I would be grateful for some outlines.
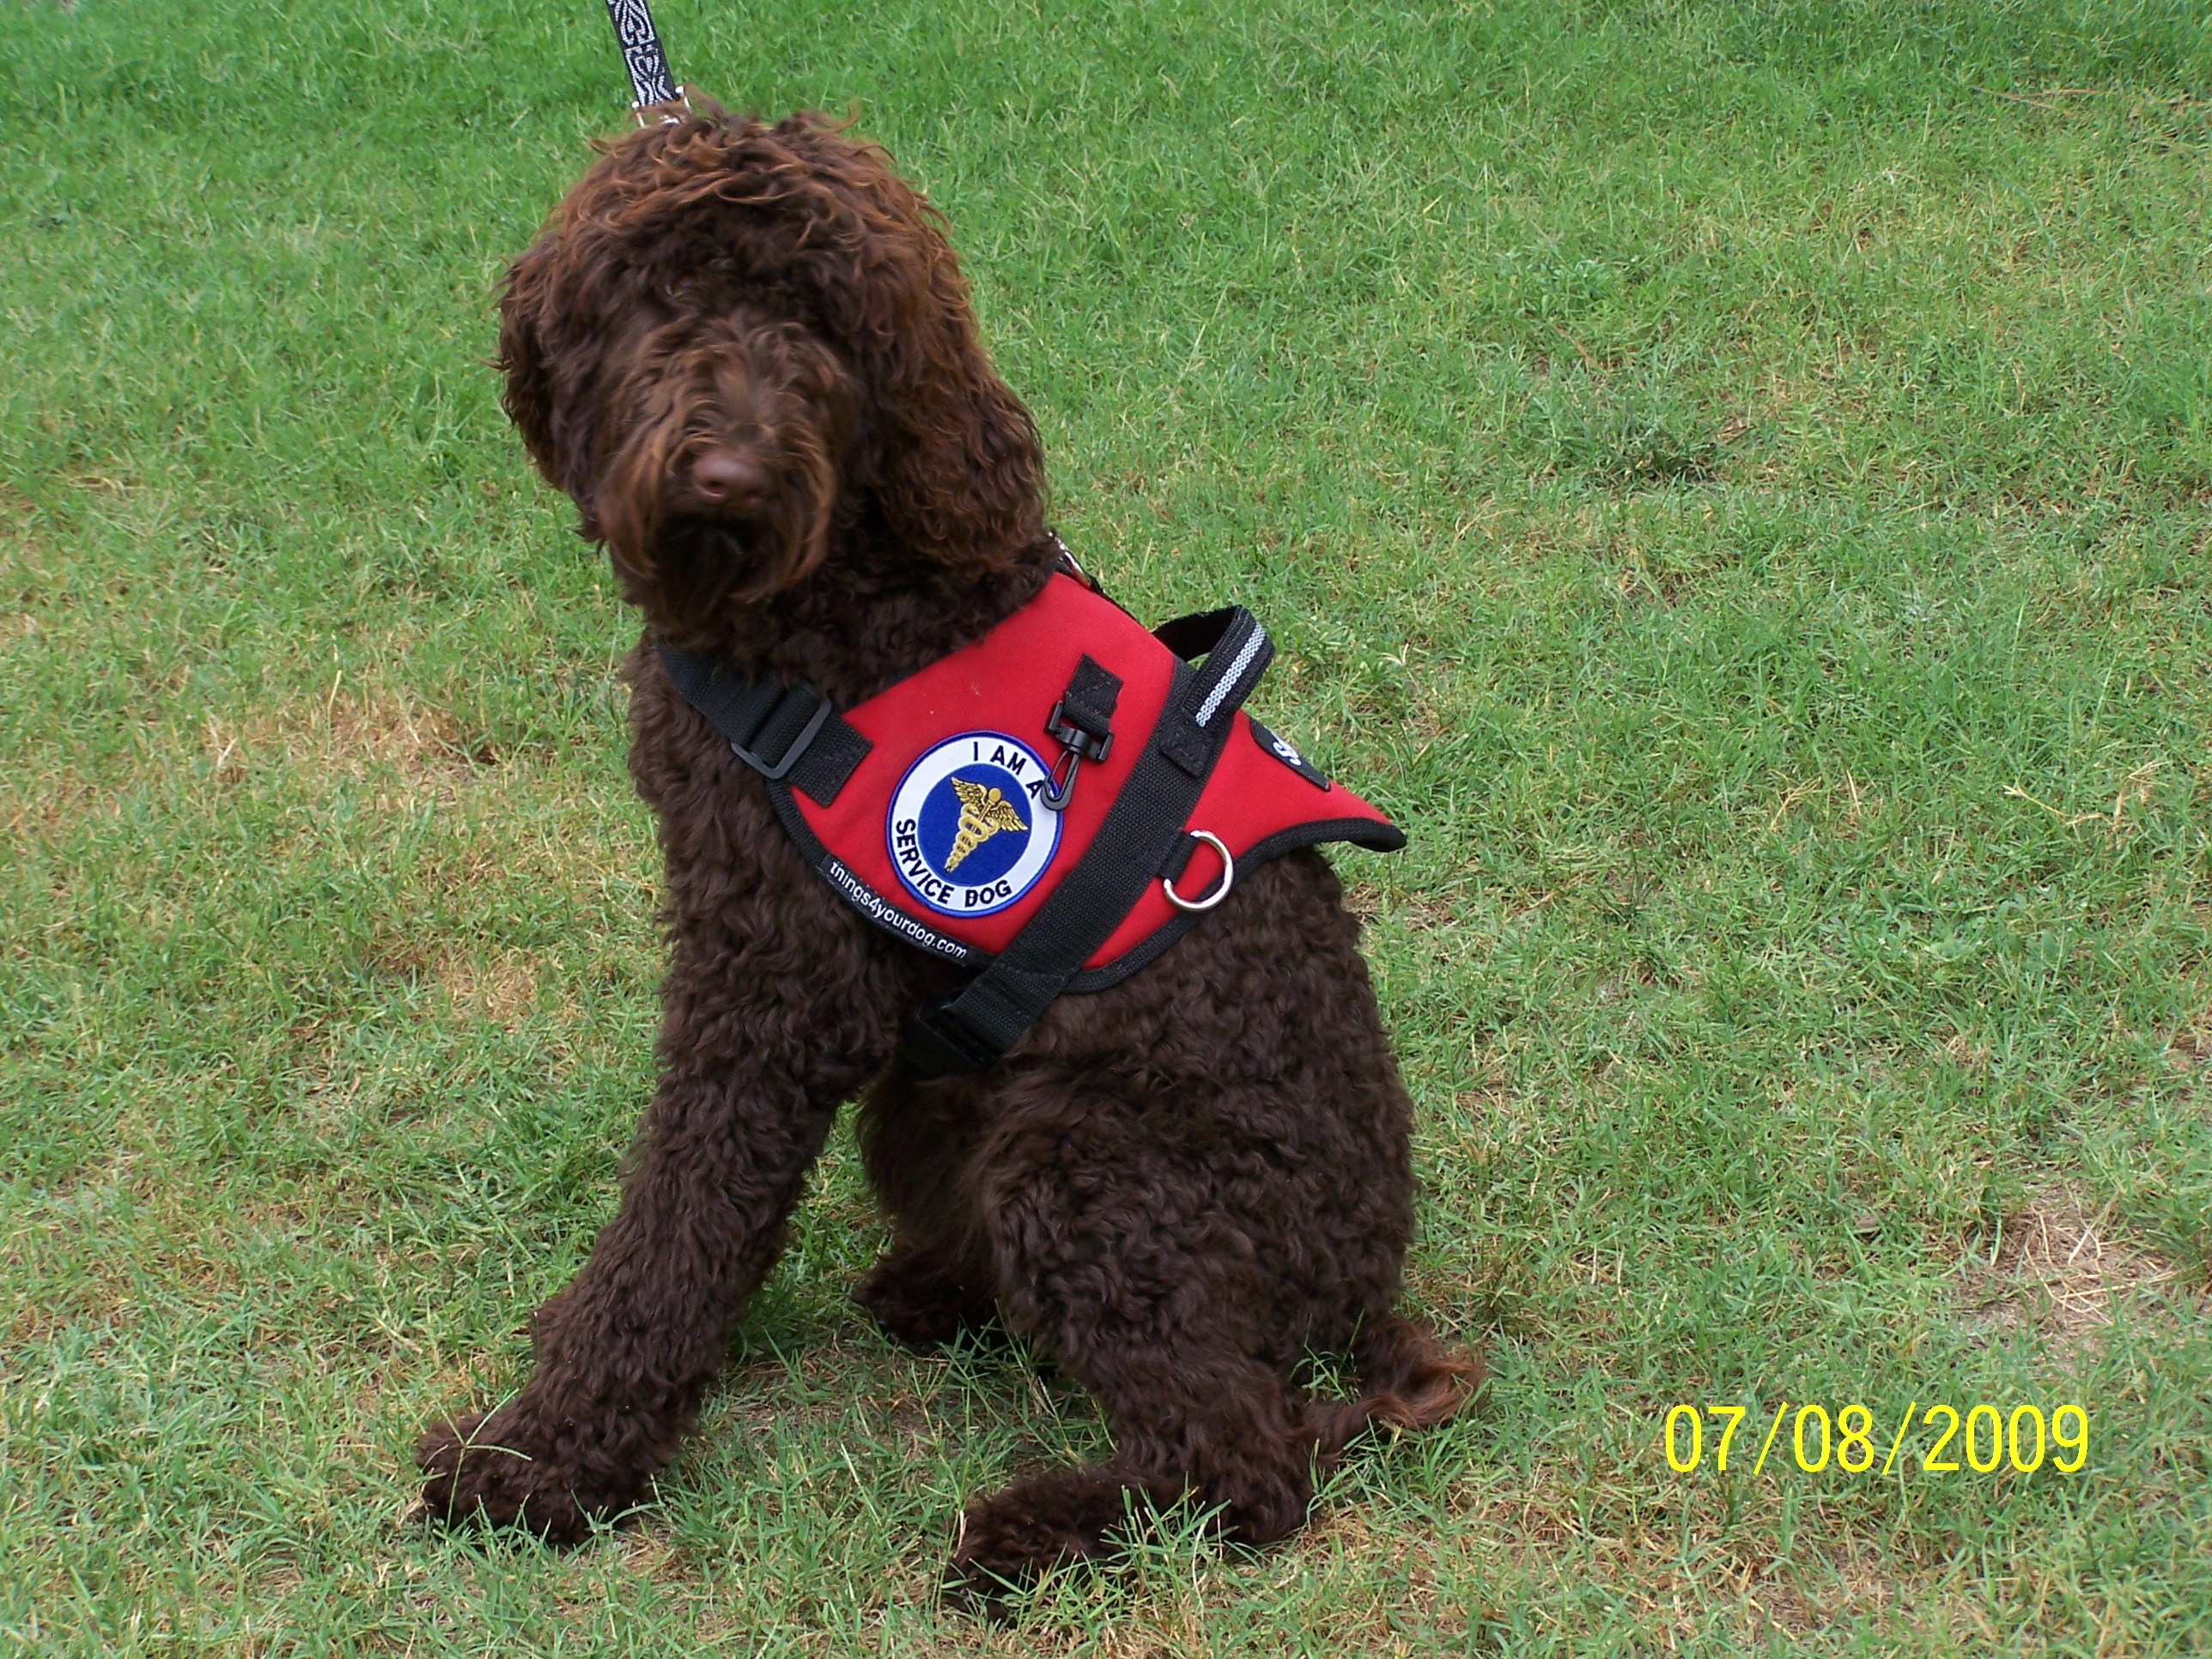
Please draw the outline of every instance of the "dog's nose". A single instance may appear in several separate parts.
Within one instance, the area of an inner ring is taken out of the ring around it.
[[[719,448],[708,451],[692,464],[692,483],[701,495],[709,501],[745,509],[757,507],[769,493],[774,479],[767,468],[754,459],[732,449]]]

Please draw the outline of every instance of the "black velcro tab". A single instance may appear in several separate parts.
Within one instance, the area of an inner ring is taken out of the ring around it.
[[[789,782],[823,807],[831,804],[856,769],[872,750],[872,743],[834,711],[789,775]]]
[[[756,729],[742,737],[727,733],[741,757],[773,779],[787,775],[819,732],[830,711],[827,701],[804,685],[781,685],[779,696],[767,708]]]
[[[1092,738],[1103,741],[1111,735],[1111,722],[1122,681],[1086,653],[1081,657],[1059,705],[1060,716]]]
[[[1278,736],[1248,713],[1247,719],[1254,737],[1263,751],[1296,772],[1308,782],[1325,792],[1333,788],[1332,781],[1306,759],[1297,748]]]
[[[1210,771],[1214,751],[1200,733],[1182,733],[1163,741],[1159,746],[1161,753],[1193,778],[1204,778]]]

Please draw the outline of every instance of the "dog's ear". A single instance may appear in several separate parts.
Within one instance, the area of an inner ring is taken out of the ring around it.
[[[774,200],[804,215],[790,254],[822,319],[861,374],[872,404],[878,499],[890,528],[913,550],[957,570],[977,574],[1008,563],[1041,532],[1043,460],[1030,414],[996,374],[978,338],[967,287],[936,211],[896,175],[881,149],[844,138],[818,115],[793,116],[763,137],[803,165],[778,170]]]
[[[538,325],[556,233],[550,231],[510,264],[499,306],[501,324],[495,366],[505,378],[501,403],[542,474],[559,483],[557,459],[552,447],[553,375]]]
[[[557,217],[510,266],[499,303],[501,325],[495,365],[505,377],[501,402],[543,477],[574,499],[584,516],[583,534],[597,536],[590,501],[594,431],[592,410],[607,331],[579,325],[577,260],[588,252],[574,243]]]

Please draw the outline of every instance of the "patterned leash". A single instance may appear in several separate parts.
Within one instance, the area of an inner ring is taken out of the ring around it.
[[[641,127],[653,123],[674,124],[690,110],[686,91],[672,82],[661,44],[646,0],[605,0],[635,97],[632,110]]]

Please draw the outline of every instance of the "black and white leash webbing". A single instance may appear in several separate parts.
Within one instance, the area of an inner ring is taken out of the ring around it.
[[[682,96],[681,88],[672,81],[659,39],[646,0],[606,0],[607,8],[635,95],[633,108],[642,125],[655,107],[676,104]],[[659,119],[670,122],[679,118],[672,110],[661,112]]]

